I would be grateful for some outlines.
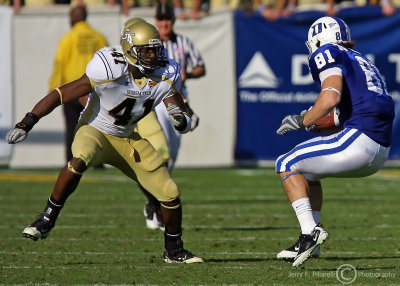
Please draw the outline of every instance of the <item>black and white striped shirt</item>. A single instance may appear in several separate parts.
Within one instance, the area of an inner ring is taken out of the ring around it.
[[[171,58],[178,62],[184,71],[189,70],[195,67],[204,65],[204,63],[200,53],[189,38],[183,35],[177,34],[173,34],[170,40],[164,42],[164,51],[167,58]]]

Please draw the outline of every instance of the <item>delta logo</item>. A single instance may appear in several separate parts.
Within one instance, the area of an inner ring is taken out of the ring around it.
[[[263,56],[261,52],[257,51],[253,56],[246,67],[243,71],[238,80],[238,88],[276,88],[280,85],[280,80],[276,76]]]

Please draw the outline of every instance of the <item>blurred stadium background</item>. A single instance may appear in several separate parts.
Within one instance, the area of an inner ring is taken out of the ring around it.
[[[285,114],[298,113],[312,104],[318,94],[318,89],[313,83],[307,67],[308,50],[304,44],[310,24],[325,13],[316,6],[313,10],[301,11],[289,17],[270,22],[258,15],[248,16],[243,11],[217,10],[200,20],[177,20],[175,30],[190,37],[201,52],[205,60],[207,73],[205,77],[188,83],[191,105],[200,118],[200,126],[194,132],[184,136],[177,164],[178,167],[206,167],[246,165],[271,166],[278,155],[287,151],[293,144],[312,136],[303,131],[281,137],[274,133]],[[0,7],[0,61],[0,165],[13,168],[60,167],[64,164],[64,128],[62,112],[60,108],[40,121],[31,132],[27,140],[21,144],[10,146],[4,140],[6,132],[47,93],[52,64],[59,38],[69,29],[68,6],[61,5],[56,7],[36,8],[25,7],[19,14],[14,15],[9,7]],[[358,49],[372,59],[386,78],[389,91],[396,101],[396,111],[399,108],[400,60],[400,12],[392,16],[383,16],[379,6],[340,8],[338,16],[348,22]],[[101,7],[89,7],[88,23],[105,34],[111,45],[118,45],[120,28],[126,19],[117,8]],[[388,165],[397,165],[400,156],[399,115],[395,121],[394,141]],[[130,16],[139,16],[153,24],[154,8],[132,8]]]

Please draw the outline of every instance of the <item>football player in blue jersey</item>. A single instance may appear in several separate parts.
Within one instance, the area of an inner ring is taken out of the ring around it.
[[[312,108],[298,115],[287,115],[276,133],[283,135],[291,131],[303,129],[312,130],[315,123],[335,108],[340,111],[340,131],[328,136],[319,136],[299,144],[287,153],[278,157],[275,164],[277,173],[279,173],[285,192],[297,216],[301,229],[301,234],[295,244],[279,253],[277,258],[294,259],[293,266],[297,267],[313,255],[319,255],[319,247],[329,235],[320,223],[320,214],[322,203],[322,191],[320,180],[327,177],[365,177],[377,172],[387,160],[391,144],[392,125],[395,114],[393,101],[386,88],[385,82],[376,66],[364,56],[353,49],[354,44],[351,39],[349,28],[343,20],[333,17],[322,17],[313,23],[309,30],[306,44],[309,50],[309,67],[314,80],[320,87],[321,91]]]

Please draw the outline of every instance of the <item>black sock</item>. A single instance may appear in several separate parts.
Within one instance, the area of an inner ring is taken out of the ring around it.
[[[51,197],[50,197],[47,202],[47,205],[45,209],[44,210],[44,215],[52,221],[55,222],[63,206],[62,204],[59,204],[59,201],[55,200]]]
[[[165,248],[168,252],[172,252],[183,248],[183,243],[181,239],[182,233],[176,234],[169,234],[166,232],[164,232]]]

